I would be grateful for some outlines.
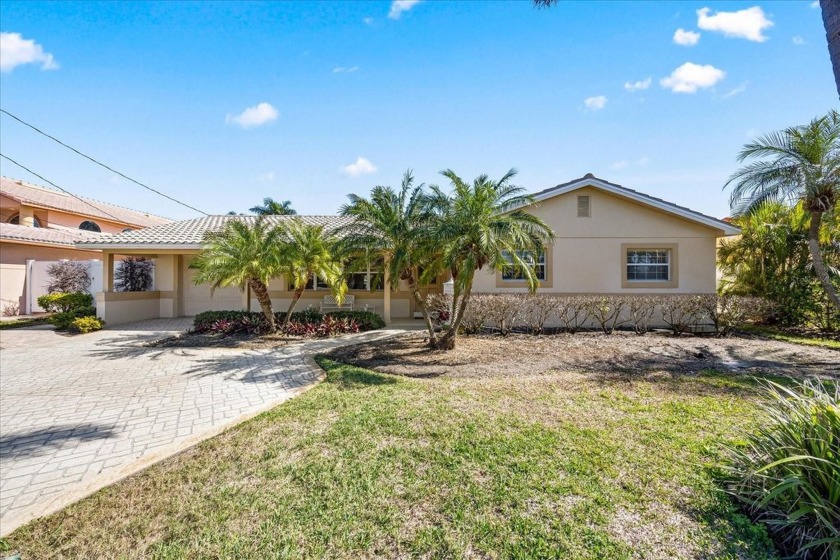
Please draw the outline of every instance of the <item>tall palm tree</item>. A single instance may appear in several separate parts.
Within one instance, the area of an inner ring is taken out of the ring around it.
[[[293,218],[282,223],[277,228],[279,251],[279,272],[285,277],[294,293],[283,323],[284,328],[288,325],[291,315],[300,299],[309,281],[314,279],[323,280],[340,303],[348,289],[344,279],[341,262],[336,250],[336,238],[325,231],[323,226],[307,224],[298,218]]]
[[[534,199],[521,188],[510,184],[517,171],[512,169],[498,180],[492,180],[486,175],[481,175],[470,184],[464,181],[452,169],[441,172],[452,183],[452,194],[445,194],[437,187],[432,187],[434,204],[440,211],[438,222],[434,227],[433,237],[441,252],[439,263],[451,272],[454,283],[453,315],[450,329],[438,340],[432,342],[437,348],[454,349],[455,340],[471,294],[475,272],[481,269],[503,271],[512,267],[522,275],[531,291],[535,292],[539,284],[531,261],[526,254],[536,255],[545,250],[547,243],[554,239],[554,233],[543,220],[522,209],[534,203]]]
[[[298,212],[291,207],[291,202],[288,200],[280,202],[274,200],[270,197],[263,198],[263,205],[250,208],[249,211],[259,216],[276,215],[296,215]]]
[[[340,214],[355,219],[341,230],[343,251],[345,255],[382,260],[389,271],[389,281],[391,289],[398,289],[400,281],[406,282],[414,300],[422,311],[430,337],[435,338],[434,328],[427,312],[420,288],[436,275],[432,257],[433,251],[429,233],[434,214],[422,184],[415,186],[411,170],[406,170],[399,191],[387,186],[377,186],[372,189],[369,199],[353,194],[349,195],[349,202],[341,207]]]
[[[222,230],[206,233],[204,240],[204,247],[189,266],[197,270],[193,280],[195,284],[211,283],[211,292],[220,287],[236,286],[244,291],[248,286],[258,301],[272,333],[276,328],[272,305],[268,292],[268,284],[280,274],[279,232],[268,224],[261,216],[254,221],[239,219],[228,220]]]
[[[839,95],[840,93],[840,3],[835,0],[820,0],[821,12],[827,39],[829,53],[832,64],[836,87]]]
[[[840,309],[840,298],[830,276],[820,251],[819,237],[823,216],[834,211],[840,196],[840,115],[832,109],[827,115],[816,118],[806,125],[793,127],[766,135],[744,146],[738,156],[738,161],[755,160],[739,169],[725,185],[734,185],[729,202],[736,214],[752,213],[765,202],[774,200],[795,203],[801,201],[810,218],[808,244],[814,271],[836,309]]]

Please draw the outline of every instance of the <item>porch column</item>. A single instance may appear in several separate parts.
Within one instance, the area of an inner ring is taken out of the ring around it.
[[[383,304],[383,318],[387,326],[391,324],[391,293],[390,286],[389,263],[386,259],[384,270],[384,281]]]
[[[109,252],[103,252],[103,292],[112,292],[114,283],[113,281],[114,269],[114,254]]]

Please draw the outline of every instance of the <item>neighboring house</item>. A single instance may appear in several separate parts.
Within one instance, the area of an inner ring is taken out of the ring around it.
[[[4,308],[18,306],[22,313],[25,308],[25,296],[28,261],[53,261],[65,259],[88,260],[101,258],[101,251],[75,247],[76,243],[98,239],[108,235],[142,228],[162,225],[171,221],[161,217],[82,197],[76,198],[59,191],[0,176],[0,302]]]
[[[541,280],[540,293],[564,294],[621,293],[643,294],[714,293],[716,288],[716,239],[740,232],[731,224],[589,175],[536,194],[537,203],[527,210],[544,219],[554,230],[558,239],[536,260]],[[81,250],[102,250],[107,270],[113,270],[114,254],[155,257],[155,292],[113,293],[113,278],[106,278],[104,292],[97,294],[97,307],[101,316],[110,324],[150,318],[188,316],[207,310],[248,309],[247,295],[234,287],[212,290],[206,285],[195,285],[189,261],[200,250],[205,232],[220,229],[227,220],[255,220],[254,216],[211,216],[166,224],[75,244]],[[372,262],[365,270],[348,277],[356,308],[372,308],[389,320],[413,317],[416,310],[405,285],[396,290],[383,289],[382,270]],[[477,273],[474,292],[526,293],[525,283],[513,274]],[[292,294],[284,278],[269,285],[274,306],[280,311],[288,306]],[[305,293],[299,308],[318,306],[328,291],[316,279]],[[336,216],[298,216],[304,221],[335,229],[348,219]],[[268,219],[279,222],[291,217],[273,216]],[[260,309],[256,301],[251,299],[250,309]],[[439,283],[428,291],[440,290]]]

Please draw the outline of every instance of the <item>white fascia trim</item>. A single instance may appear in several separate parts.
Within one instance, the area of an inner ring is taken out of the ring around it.
[[[676,207],[668,203],[650,199],[646,196],[620,188],[596,179],[585,179],[562,187],[544,192],[534,197],[534,201],[538,202],[588,186],[592,186],[622,197],[632,200],[690,220],[713,228],[722,230],[726,236],[741,234],[741,229],[716,219],[704,216],[691,211]]]

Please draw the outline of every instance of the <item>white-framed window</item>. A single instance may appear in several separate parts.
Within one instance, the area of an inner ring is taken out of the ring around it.
[[[533,269],[538,280],[546,280],[546,259],[544,251],[534,256],[534,253],[526,251],[517,251],[516,254],[524,261],[530,264]],[[516,269],[513,265],[513,259],[511,253],[507,251],[503,251],[503,257],[511,266],[504,269],[502,273],[502,280],[524,280],[525,278],[522,271]]]
[[[587,217],[587,218],[591,216],[590,196],[586,195],[577,196],[577,217]]]
[[[626,253],[626,277],[628,282],[667,282],[671,281],[671,249],[628,249]]]

